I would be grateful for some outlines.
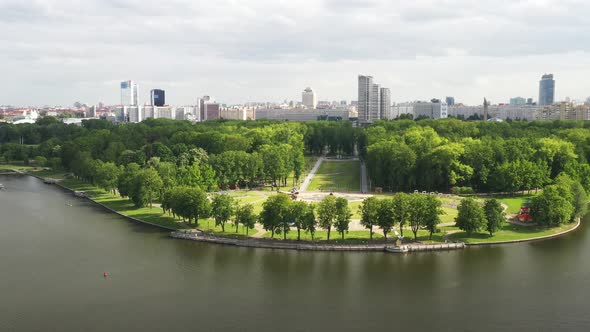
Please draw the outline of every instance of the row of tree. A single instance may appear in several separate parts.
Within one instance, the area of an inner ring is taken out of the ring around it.
[[[458,206],[458,215],[456,218],[456,226],[460,229],[464,231],[469,235],[481,231],[485,229],[491,236],[499,230],[500,230],[506,220],[504,210],[500,202],[495,199],[486,200],[483,206],[479,202],[472,198],[464,198]]]
[[[416,240],[418,236],[418,231],[422,228],[426,229],[429,233],[429,238],[432,239],[432,234],[436,232],[437,226],[440,222],[440,215],[443,214],[441,201],[437,197],[429,195],[397,193],[390,198],[382,199],[373,196],[365,199],[359,209],[361,216],[361,224],[370,231],[370,238],[373,239],[373,228],[377,227],[381,228],[385,239],[395,226],[399,226],[400,236],[403,237],[404,226],[409,225]]]

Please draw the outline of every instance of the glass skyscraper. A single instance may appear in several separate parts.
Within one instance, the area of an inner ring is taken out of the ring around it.
[[[539,83],[539,103],[538,101],[539,106],[551,105],[554,103],[555,93],[555,82],[553,74],[544,74],[541,79]]]

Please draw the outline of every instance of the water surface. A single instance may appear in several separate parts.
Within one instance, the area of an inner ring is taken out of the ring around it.
[[[574,233],[559,239],[534,243],[469,249],[461,251],[400,255],[381,253],[343,253],[303,252],[230,247],[170,239],[166,231],[128,221],[34,178],[22,176],[0,176],[6,190],[0,192],[0,331],[333,331],[385,331],[400,330],[473,331],[517,330],[522,331],[586,330],[590,328],[590,308],[588,304],[590,279],[590,238],[585,225]],[[110,277],[102,278],[106,270]]]

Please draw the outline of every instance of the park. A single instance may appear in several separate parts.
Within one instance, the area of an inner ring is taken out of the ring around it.
[[[81,128],[63,125],[44,119],[35,125],[0,127],[0,169],[18,169],[74,191],[83,192],[92,200],[123,215],[172,230],[197,231],[210,236],[324,243],[388,243],[431,244],[457,242],[472,244],[528,240],[558,234],[572,229],[585,210],[590,168],[585,161],[587,132],[579,122],[559,124],[547,129],[547,124],[531,123],[493,124],[463,122],[451,119],[442,121],[393,121],[364,128],[352,128],[349,124],[337,122],[297,123],[265,122],[242,123],[221,121],[194,125],[190,123],[149,120],[139,125],[130,124],[115,126],[98,119],[85,122]],[[23,131],[26,144],[12,143],[6,128]],[[27,133],[37,131],[37,135],[27,138]],[[544,137],[548,130],[555,136]]]

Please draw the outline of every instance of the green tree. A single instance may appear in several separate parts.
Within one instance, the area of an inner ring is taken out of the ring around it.
[[[98,168],[96,178],[97,176],[97,185],[105,190],[115,193],[118,183],[119,177],[121,173],[121,169],[111,162],[107,162],[105,163],[100,163]]]
[[[136,176],[140,170],[140,166],[135,163],[131,163],[126,165],[124,170],[120,174],[118,178],[117,184],[117,188],[119,193],[122,197],[130,197],[134,189],[134,180]]]
[[[294,225],[297,229],[297,241],[300,241],[300,236],[301,230],[305,228],[305,217],[308,212],[309,208],[309,204],[305,202],[301,201],[295,201],[290,204],[289,211],[289,223]]]
[[[534,221],[539,224],[546,226],[558,226],[569,222],[575,213],[575,209],[570,200],[563,193],[563,189],[556,185],[551,185],[546,187],[545,187],[542,193],[532,199],[530,210],[530,213]]]
[[[317,209],[317,213],[319,222],[319,226],[327,230],[327,240],[330,241],[330,235],[332,226],[337,216],[336,198],[332,195],[327,195],[323,200],[318,203]]]
[[[380,202],[378,210],[378,215],[377,222],[379,226],[382,230],[385,240],[387,240],[387,234],[391,232],[391,230],[395,225],[395,218],[394,220],[395,215],[393,203],[392,199],[385,199]]]
[[[261,223],[266,231],[271,231],[271,238],[274,238],[274,234],[279,228],[283,221],[287,215],[291,199],[288,195],[280,193],[269,197],[267,199],[263,204],[263,208],[259,216],[260,223]]]
[[[409,219],[409,213],[410,195],[403,193],[396,193],[392,198],[392,204],[393,216],[394,224],[399,224],[400,236],[403,237],[403,228]]]
[[[456,226],[467,233],[469,235],[480,230],[485,226],[486,222],[484,211],[480,204],[472,198],[464,198],[458,206],[458,215],[456,218]]]
[[[484,207],[484,211],[486,219],[486,229],[489,233],[492,237],[494,233],[501,229],[502,225],[505,220],[505,216],[502,205],[498,200],[494,199],[490,199],[485,201]]]
[[[349,208],[347,199],[341,197],[337,198],[335,203],[336,209],[336,217],[334,223],[335,228],[340,235],[342,240],[344,240],[344,233],[348,231],[351,219],[350,219],[352,215]]]
[[[249,229],[254,229],[255,227],[257,217],[254,212],[253,204],[244,204],[246,205],[241,205],[236,208],[235,218],[236,230],[236,234],[238,231],[238,225],[241,224],[246,230],[246,235],[248,235]]]
[[[414,235],[414,239],[417,240],[417,234],[420,228],[424,225],[426,206],[426,196],[421,194],[414,193],[409,195],[408,202],[408,218],[411,229]]]
[[[318,223],[316,219],[315,212],[315,207],[313,204],[309,204],[306,212],[303,218],[302,223],[303,223],[302,227],[305,231],[310,233],[313,242],[317,226]]]
[[[134,188],[131,194],[131,199],[137,207],[143,207],[149,203],[149,207],[152,208],[154,199],[157,199],[162,188],[163,184],[156,170],[152,168],[148,168],[139,171],[134,179]]]
[[[361,215],[361,219],[360,224],[364,227],[370,230],[370,239],[373,240],[373,227],[377,224],[378,220],[378,216],[380,204],[380,200],[373,196],[363,199],[362,205],[358,207]]]
[[[215,225],[218,226],[220,225],[222,228],[222,232],[225,232],[225,225],[232,217],[235,213],[236,203],[234,197],[227,195],[217,194],[213,196],[211,206],[212,204],[212,210],[211,214],[215,221]]]
[[[424,199],[424,210],[422,213],[422,219],[421,223],[429,232],[429,240],[432,240],[432,236],[435,231],[436,233],[437,226],[440,222],[440,215],[444,213],[441,207],[442,203],[436,196],[426,196]]]

